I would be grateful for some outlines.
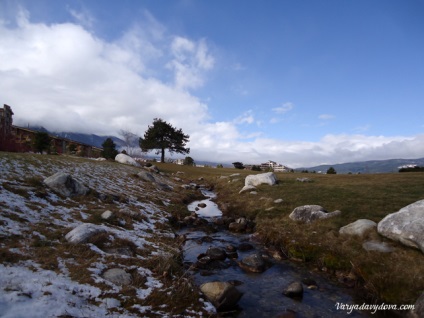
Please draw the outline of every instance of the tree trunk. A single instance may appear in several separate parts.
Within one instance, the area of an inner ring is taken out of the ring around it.
[[[165,161],[164,162],[165,158],[165,148],[162,148],[161,155],[161,162],[164,163]]]

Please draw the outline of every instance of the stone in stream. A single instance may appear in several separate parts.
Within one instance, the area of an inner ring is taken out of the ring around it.
[[[210,257],[211,260],[225,260],[227,257],[227,255],[224,249],[216,247],[211,247],[207,249],[206,255]]]
[[[241,260],[242,261],[238,263],[240,267],[244,270],[248,272],[260,273],[265,271],[266,267],[266,263],[262,256],[259,254],[254,254],[247,256]]]
[[[201,285],[200,288],[201,291],[207,298],[216,308],[219,311],[231,310],[231,309],[235,308],[238,302],[243,294],[234,286],[231,283],[215,281],[216,282],[209,282]]]
[[[292,282],[283,292],[284,295],[291,298],[301,298],[303,295],[303,286],[301,282],[295,281],[296,282]]]

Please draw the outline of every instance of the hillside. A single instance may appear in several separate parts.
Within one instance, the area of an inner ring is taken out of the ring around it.
[[[322,165],[305,168],[299,168],[295,171],[300,171],[304,170],[313,171],[320,172],[318,171],[326,172],[328,168],[333,167],[339,173],[385,173],[398,172],[400,166],[412,164],[416,164],[420,166],[424,166],[424,158],[420,158],[416,159],[400,159],[380,160],[376,160],[360,162],[354,162],[338,164],[332,164]]]
[[[184,197],[195,191],[184,189],[170,178],[154,173],[154,181],[146,181],[138,174],[144,169],[105,161],[97,161],[72,157],[25,154],[0,153],[0,316],[7,317],[46,317],[115,317],[166,316],[185,310],[187,316],[210,315],[212,306],[199,298],[199,293],[184,273],[178,260],[180,255],[178,241],[168,221],[171,210],[184,211]],[[60,171],[69,174],[90,190],[86,195],[67,197],[45,185],[44,179]],[[97,231],[80,243],[70,240],[83,234],[82,227]],[[118,282],[108,276],[112,272],[118,273]]]

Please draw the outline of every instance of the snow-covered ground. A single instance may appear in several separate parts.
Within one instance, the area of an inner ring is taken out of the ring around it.
[[[140,168],[109,162],[67,157],[0,153],[0,317],[140,317],[173,317],[174,311],[171,304],[157,302],[161,298],[178,292],[173,280],[185,280],[167,271],[166,263],[177,251],[175,237],[167,221],[168,214],[165,210],[182,188],[174,184],[166,177],[155,175],[161,183],[169,185],[167,191],[156,183],[144,181],[136,176]],[[55,193],[41,182],[58,171],[66,172],[89,188],[91,192],[83,197],[65,198]],[[65,240],[65,235],[82,223],[93,223],[103,230],[104,235],[90,242],[76,246]],[[213,313],[212,306],[200,298],[184,307],[184,317],[196,317]],[[112,268],[119,268],[130,274],[132,279],[130,286],[122,286],[104,278],[104,272]],[[107,209],[116,216],[107,222],[100,217]]]

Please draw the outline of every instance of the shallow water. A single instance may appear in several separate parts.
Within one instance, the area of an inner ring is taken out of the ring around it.
[[[197,285],[212,281],[239,281],[243,283],[236,288],[244,293],[239,302],[239,310],[227,316],[234,317],[282,317],[283,314],[291,311],[296,313],[295,317],[366,317],[369,316],[355,311],[349,314],[345,311],[337,309],[337,304],[354,304],[352,297],[348,294],[348,290],[335,285],[316,274],[309,272],[303,268],[295,266],[291,261],[274,261],[271,267],[262,273],[245,273],[233,260],[224,261],[230,266],[225,269],[213,270],[210,276],[201,276],[199,272],[192,274]],[[185,262],[196,262],[198,254],[205,253],[209,247],[220,247],[224,248],[229,244],[237,246],[242,242],[247,241],[254,246],[254,250],[243,252],[238,251],[238,261],[246,256],[261,251],[261,246],[249,241],[249,234],[235,234],[227,231],[223,231],[209,235],[194,228],[186,228],[179,233],[185,234],[187,238],[184,248]],[[302,300],[296,300],[282,295],[282,290],[294,281],[300,281],[306,277],[314,279],[317,283],[319,289],[313,290],[307,289],[305,285]],[[199,203],[206,203],[206,207],[198,209],[196,213],[202,217],[208,218],[223,215],[215,203],[209,199],[193,202],[188,209],[193,212]],[[214,193],[210,193],[212,198]]]

